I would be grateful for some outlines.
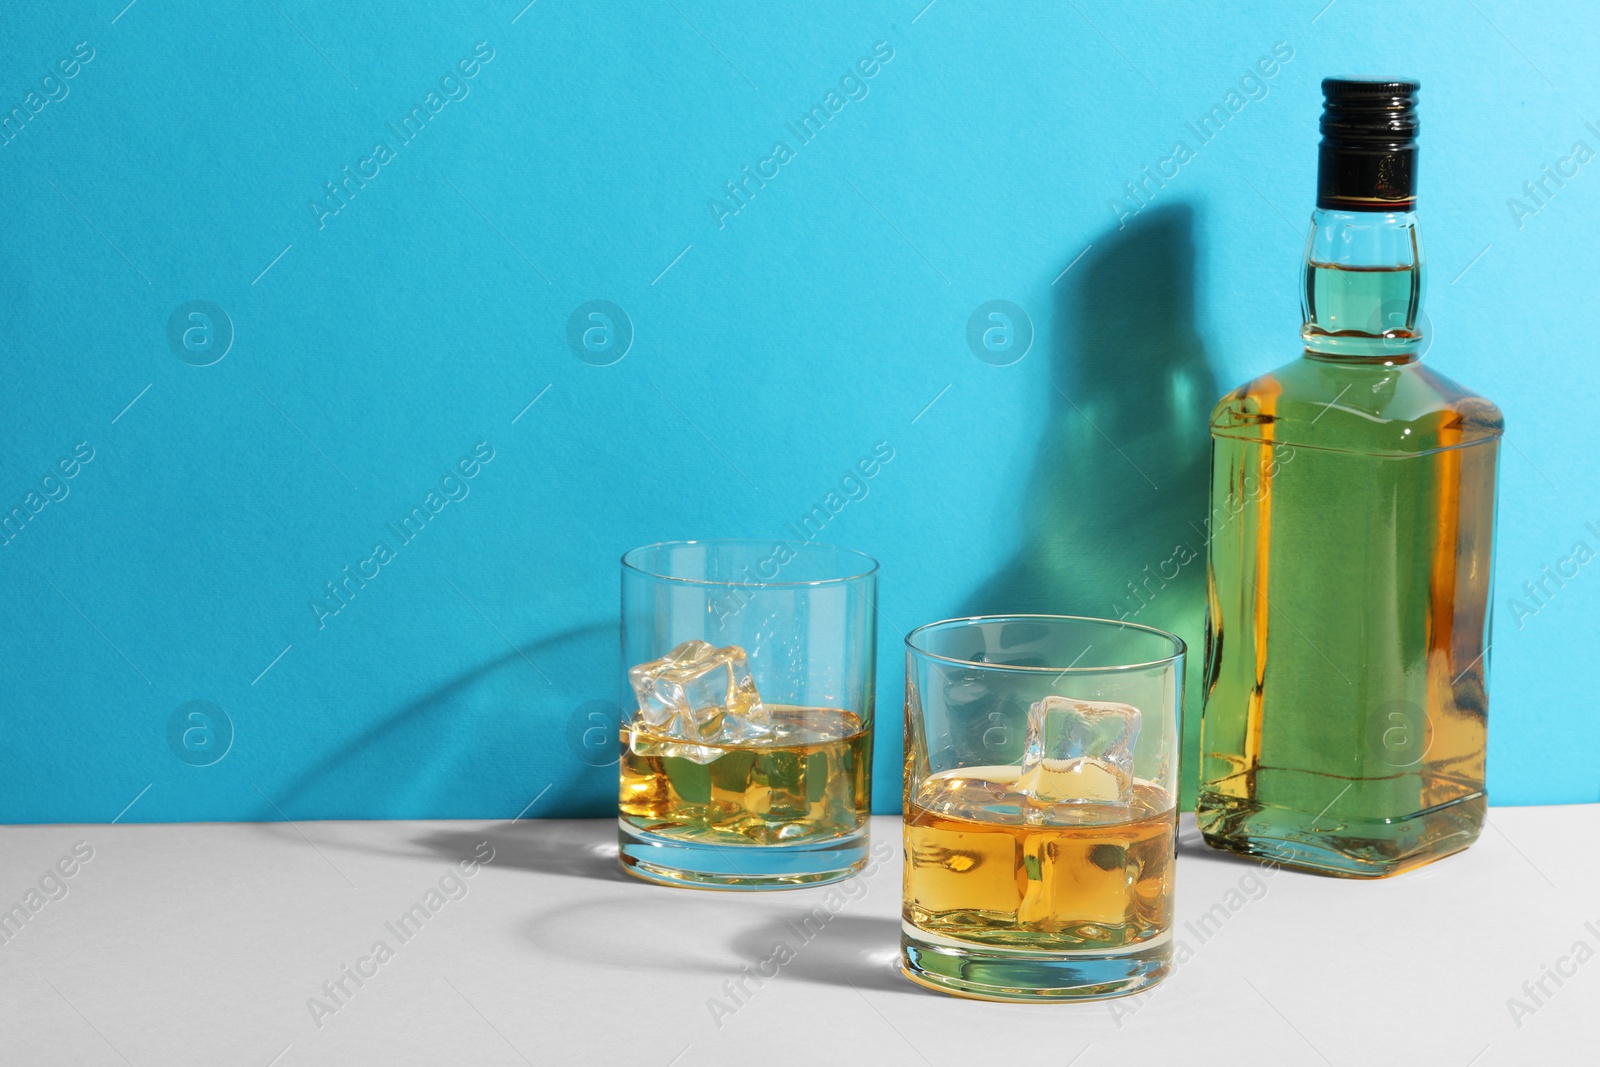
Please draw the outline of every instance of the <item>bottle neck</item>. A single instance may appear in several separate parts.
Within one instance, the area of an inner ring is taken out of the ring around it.
[[[1423,341],[1421,322],[1424,290],[1421,246],[1414,212],[1349,211],[1319,208],[1312,214],[1312,228],[1306,251],[1302,335],[1308,357],[1380,363],[1409,363],[1418,360]]]

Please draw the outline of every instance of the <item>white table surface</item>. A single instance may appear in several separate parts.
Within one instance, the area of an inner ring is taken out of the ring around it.
[[[587,1064],[629,1065],[1014,1064],[1086,1067],[1117,1062],[1192,1064],[1439,1064],[1448,1066],[1600,1062],[1600,806],[1492,808],[1490,826],[1470,852],[1385,882],[1353,882],[1275,870],[1207,851],[1187,818],[1180,842],[1177,938],[1191,955],[1161,987],[1136,997],[1084,1005],[999,1005],[955,999],[916,988],[895,971],[900,880],[897,818],[875,817],[873,833],[896,847],[845,897],[823,888],[754,895],[656,888],[619,873],[612,821],[414,822],[0,827],[0,909],[20,903],[77,843],[93,857],[33,901],[44,903],[0,948],[0,1064],[23,1065]],[[402,944],[388,926],[476,850],[493,858],[434,898],[438,910]],[[390,957],[336,1005],[321,990],[385,940]],[[770,957],[781,939],[795,958],[735,1002],[723,986]],[[821,906],[830,917],[822,933],[802,943],[787,924]],[[1535,1002],[1523,988],[1551,967],[1570,972]],[[310,997],[339,1008],[313,1019]]]

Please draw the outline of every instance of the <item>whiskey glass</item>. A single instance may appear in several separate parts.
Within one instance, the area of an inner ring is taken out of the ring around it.
[[[1181,639],[1151,626],[1068,616],[1016,615],[950,619],[919,627],[907,635],[902,971],[913,981],[937,990],[978,999],[1031,1002],[1099,999],[1134,993],[1164,979],[1171,967],[1179,719],[1185,650]]]
[[[656,883],[702,888],[758,890],[822,884],[843,879],[864,865],[867,856],[876,635],[876,560],[859,552],[807,542],[725,540],[665,542],[634,549],[622,557],[622,651],[619,810],[619,858],[626,872]]]

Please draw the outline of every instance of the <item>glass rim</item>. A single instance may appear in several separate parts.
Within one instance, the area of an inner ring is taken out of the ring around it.
[[[623,569],[660,581],[695,586],[731,588],[799,588],[842,584],[876,576],[881,565],[875,558],[861,551],[819,542],[748,538],[717,538],[665,540],[638,546],[623,553],[619,560]],[[689,546],[762,546],[769,547],[786,546],[824,550],[846,556],[855,557],[864,562],[865,568],[855,573],[811,580],[768,580],[763,578],[720,580],[691,578],[664,573],[638,564],[631,558],[651,550]]]
[[[1102,673],[1150,669],[1169,665],[1187,655],[1187,645],[1181,638],[1170,632],[1148,625],[1098,617],[1031,613],[957,616],[919,625],[907,633],[904,640],[908,652],[931,660],[973,668],[1009,672],[1062,674],[1073,673]],[[1070,666],[1064,667],[1013,665],[973,661],[934,652],[914,643],[915,638],[927,631],[980,623],[1011,622],[1063,622],[1088,623],[1096,626],[1143,631],[1169,642],[1175,649],[1169,655],[1142,662],[1096,666]]]

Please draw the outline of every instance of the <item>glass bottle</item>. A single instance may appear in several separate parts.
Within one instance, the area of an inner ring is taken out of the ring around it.
[[[1198,816],[1208,844],[1330,874],[1368,878],[1395,874],[1466,848],[1478,837],[1486,810],[1485,767],[1492,549],[1501,414],[1494,404],[1424,366],[1423,270],[1414,208],[1417,82],[1327,79],[1317,198],[1304,268],[1302,357],[1225,395],[1214,410],[1205,691]]]

